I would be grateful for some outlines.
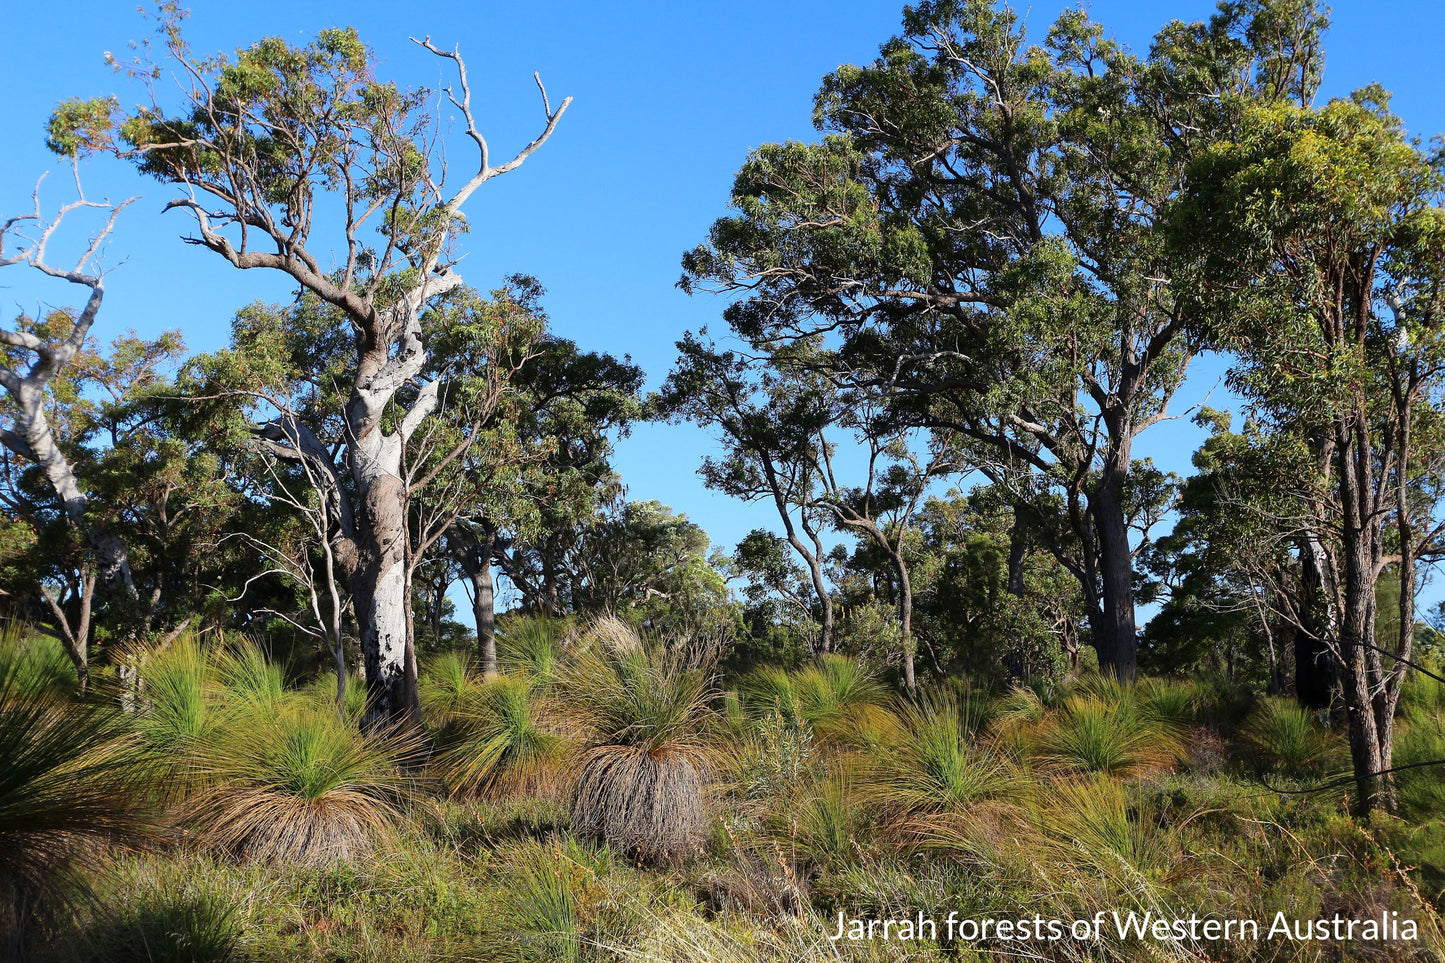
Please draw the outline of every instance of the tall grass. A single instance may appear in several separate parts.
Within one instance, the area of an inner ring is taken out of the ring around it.
[[[499,672],[511,675],[526,675],[544,682],[552,679],[561,661],[565,640],[570,627],[568,621],[538,614],[510,613],[499,620],[497,632],[497,655]]]
[[[1101,683],[1066,698],[1058,710],[1042,722],[1038,737],[1038,759],[1048,767],[1065,773],[1094,773],[1124,776],[1167,768],[1178,760],[1181,750],[1177,730],[1143,708],[1131,692]]]
[[[868,709],[882,706],[887,692],[857,659],[837,654],[826,654],[802,668],[790,671],[775,667],[764,667],[754,670],[742,683],[743,702],[753,717],[777,715],[787,722],[807,724],[826,736],[848,736],[856,720],[866,717]]]
[[[969,847],[977,835],[998,819],[1006,818],[1024,785],[1016,764],[978,738],[977,722],[955,692],[945,690],[898,705],[899,734],[894,744],[866,766],[867,792],[883,811],[890,837],[899,845]]]
[[[1319,772],[1338,754],[1339,744],[1318,728],[1311,713],[1292,701],[1277,697],[1267,697],[1260,700],[1240,731],[1241,738],[1251,750],[1255,763],[1272,770],[1298,775]]]
[[[215,676],[215,667],[210,653],[193,633],[184,633],[164,649],[142,653],[140,657],[139,679],[142,710],[138,716],[137,726],[149,743],[164,751],[181,751],[192,744],[206,731],[214,701],[208,694]]]
[[[419,692],[424,718],[432,725],[446,725],[474,692],[479,680],[472,671],[468,660],[463,654],[456,652],[445,652],[432,657],[423,668],[419,680]]]

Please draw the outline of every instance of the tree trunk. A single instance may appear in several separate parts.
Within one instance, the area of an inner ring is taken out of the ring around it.
[[[911,621],[913,601],[907,565],[900,552],[892,552],[892,558],[899,580],[897,601],[900,621],[903,677],[905,688],[910,692],[916,691],[915,656],[916,645],[911,632]]]
[[[1294,638],[1295,699],[1305,708],[1320,710],[1327,709],[1330,705],[1335,685],[1335,674],[1328,639],[1320,573],[1315,558],[1310,555],[1308,547],[1301,547],[1301,590],[1297,605],[1299,615]]]
[[[1393,809],[1393,782],[1380,774],[1392,764],[1387,752],[1392,743],[1388,733],[1394,720],[1377,715],[1377,692],[1385,686],[1380,655],[1372,648],[1375,640],[1377,564],[1381,553],[1379,525],[1374,522],[1369,508],[1375,482],[1369,431],[1362,414],[1356,414],[1340,424],[1336,439],[1339,502],[1342,509],[1341,552],[1344,572],[1339,641],[1343,694],[1348,715],[1352,762],[1357,791],[1356,811],[1362,818],[1381,806]]]
[[[835,632],[834,605],[824,574],[822,544],[815,526],[809,523],[807,517],[803,517],[802,526],[813,542],[814,550],[809,550],[795,534],[789,517],[780,504],[779,509],[783,514],[789,542],[805,561],[809,570],[810,580],[821,609],[821,633],[819,641],[819,651],[825,654],[832,651]]]
[[[1025,590],[1024,565],[1028,547],[1027,534],[1021,517],[1016,513],[1010,528],[1006,586],[1008,593],[1016,597],[1022,597]]]
[[[493,677],[498,673],[495,624],[495,587],[491,564],[492,547],[495,541],[495,534],[489,533],[478,545],[467,570],[473,585],[473,610],[480,667],[484,676]]]
[[[1131,684],[1137,674],[1137,633],[1133,592],[1132,552],[1129,542],[1127,521],[1121,496],[1122,476],[1106,471],[1104,478],[1089,500],[1089,508],[1099,536],[1099,561],[1101,582],[1102,612],[1091,613],[1090,621],[1101,672]]]
[[[401,439],[385,436],[371,446],[354,445],[351,464],[360,506],[357,528],[360,556],[352,587],[367,686],[367,708],[364,721],[367,726],[381,726],[410,721],[415,681],[409,655],[409,606],[406,553],[408,541],[405,487],[400,476]]]

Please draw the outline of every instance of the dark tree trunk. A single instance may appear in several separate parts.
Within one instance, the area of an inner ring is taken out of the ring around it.
[[[1330,706],[1335,688],[1335,674],[1333,660],[1327,640],[1326,618],[1322,609],[1323,599],[1319,573],[1309,556],[1306,548],[1301,550],[1301,592],[1297,604],[1299,615],[1294,637],[1294,686],[1296,699],[1305,709],[1324,710]]]
[[[1024,572],[1024,565],[1028,547],[1027,533],[1024,524],[1016,513],[1010,529],[1009,544],[1009,553],[1007,565],[1007,592],[1016,597],[1022,597],[1025,591]]]
[[[1128,526],[1121,495],[1122,477],[1107,474],[1089,500],[1089,509],[1098,532],[1102,611],[1091,612],[1090,621],[1101,672],[1131,684],[1137,675],[1137,636],[1133,590],[1132,550],[1129,543]]]

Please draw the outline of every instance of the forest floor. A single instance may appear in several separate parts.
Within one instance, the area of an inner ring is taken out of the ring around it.
[[[705,818],[668,851],[607,844],[577,835],[572,812],[596,744],[548,685],[516,685],[500,699],[506,679],[549,672],[554,653],[512,664],[501,681],[477,678],[459,657],[434,659],[422,682],[423,705],[433,723],[424,746],[413,742],[382,793],[370,793],[354,744],[335,762],[297,736],[255,736],[249,760],[273,771],[243,793],[234,767],[196,761],[221,744],[181,730],[220,731],[243,718],[294,718],[325,707],[325,680],[296,689],[263,663],[214,657],[195,670],[206,707],[184,722],[173,684],[187,656],[149,664],[150,706],[135,724],[146,741],[168,747],[175,784],[157,793],[163,834],[138,847],[86,849],[83,895],[47,917],[32,938],[33,958],[64,960],[398,961],[415,960],[617,961],[987,960],[1439,960],[1445,944],[1439,910],[1445,895],[1445,780],[1434,766],[1400,775],[1397,815],[1351,816],[1352,783],[1312,792],[1348,768],[1339,724],[1283,699],[1253,695],[1213,680],[1144,680],[1130,689],[1093,677],[988,694],[956,679],[907,700],[886,690],[841,655],[790,670],[762,669],[710,688],[697,765],[708,777],[696,800],[649,799],[663,826],[692,804]],[[1445,757],[1445,687],[1425,680],[1408,689],[1400,717],[1396,764]],[[262,783],[266,792],[311,793],[311,810],[361,821],[365,838],[314,826],[278,836],[288,811],[252,818]],[[677,759],[685,725],[672,719],[668,742],[648,748],[651,760]],[[341,780],[308,789],[295,756]],[[1135,921],[1168,922],[1166,930],[1124,933]],[[249,821],[241,834],[217,828],[240,813]]]

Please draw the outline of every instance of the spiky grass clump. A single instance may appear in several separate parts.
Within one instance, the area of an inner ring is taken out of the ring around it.
[[[598,839],[628,856],[646,862],[672,862],[700,853],[707,835],[712,761],[707,735],[713,721],[711,673],[692,665],[674,648],[647,642],[612,620],[582,639],[561,671],[557,686],[567,713],[586,743],[576,773],[572,812],[573,830],[582,836]]]
[[[446,729],[454,724],[456,715],[475,693],[482,679],[473,671],[468,659],[459,652],[445,652],[430,658],[420,674],[418,686],[423,715],[429,725]]]
[[[142,709],[137,720],[138,728],[149,743],[161,750],[181,751],[195,742],[206,730],[214,701],[208,694],[215,676],[215,667],[211,654],[194,634],[185,633],[165,648],[138,654]]]
[[[243,924],[239,897],[210,881],[183,878],[149,881],[140,892],[123,894],[115,902],[100,907],[95,919],[64,949],[66,959],[98,963],[229,963],[242,959]]]
[[[1335,754],[1336,747],[1314,722],[1311,713],[1289,700],[1276,697],[1266,697],[1259,702],[1242,727],[1240,734],[1244,742],[1252,749],[1257,761],[1272,769],[1298,774],[1317,772],[1327,764]]]
[[[1130,786],[1103,775],[1053,783],[1034,807],[1035,830],[1014,841],[1022,848],[1037,890],[1058,893],[1069,907],[1060,906],[1055,912],[1083,917],[1102,911],[1135,910],[1168,917],[1180,909],[1182,887],[1204,869],[1191,855],[1182,835],[1192,816],[1166,820],[1158,805]],[[1173,958],[1192,958],[1201,947],[1188,941],[1166,943]],[[1136,959],[1137,948],[1105,946],[1105,958]]]
[[[1127,776],[1150,770],[1167,769],[1179,759],[1181,747],[1177,730],[1144,710],[1129,690],[1102,685],[1065,699],[1058,711],[1043,721],[1038,734],[1039,759],[1047,766],[1061,772],[1094,773]]]
[[[350,720],[339,719],[332,706],[293,705],[274,712],[237,709],[192,751],[200,784],[183,809],[202,845],[255,861],[279,861],[319,866],[368,855],[375,837],[388,834],[399,818],[398,805],[404,785],[398,766],[417,750],[411,737],[359,731]]]
[[[518,613],[507,615],[499,621],[497,633],[497,658],[499,672],[510,675],[525,675],[544,682],[552,679],[561,662],[565,642],[570,626],[566,620],[535,614]]]
[[[1007,820],[1024,785],[1016,765],[1005,755],[980,740],[975,721],[953,691],[944,691],[898,705],[899,734],[894,744],[867,766],[868,793],[882,810],[891,840],[901,845],[933,845],[968,848],[1000,820]]]
[[[55,693],[46,680],[35,676],[19,663],[0,660],[0,956],[22,954],[27,919],[36,912],[85,892],[88,884],[79,863],[104,842],[139,843],[151,834],[148,787],[159,771],[154,759],[141,748],[115,710],[102,704],[76,702]]]
[[[787,722],[810,725],[826,736],[846,735],[851,729],[854,721],[867,715],[869,710],[881,706],[885,698],[885,690],[858,660],[838,654],[828,654],[799,669],[790,671],[775,667],[763,667],[752,672],[743,682],[743,703],[754,717],[777,715]]]
[[[798,794],[788,813],[787,834],[787,842],[795,856],[819,866],[836,866],[856,861],[863,852],[863,843],[873,837],[871,813],[867,798],[857,789],[855,772],[843,765]]]
[[[0,662],[9,667],[14,683],[27,692],[60,695],[72,693],[76,687],[76,671],[56,640],[30,632],[23,627],[12,623],[0,627]]]
[[[589,894],[607,864],[606,855],[580,844],[553,839],[545,842],[528,841],[503,850],[502,899],[487,929],[492,936],[483,947],[487,959],[520,963],[562,963],[581,959],[585,942],[585,919]]]
[[[1144,714],[1174,732],[1182,732],[1195,726],[1198,720],[1199,695],[1191,683],[1153,678],[1139,680],[1136,689],[1136,697]]]
[[[436,763],[444,783],[454,792],[495,800],[521,794],[551,798],[560,790],[568,742],[551,721],[551,704],[541,683],[528,676],[500,676],[479,683],[451,710],[452,736]]]

